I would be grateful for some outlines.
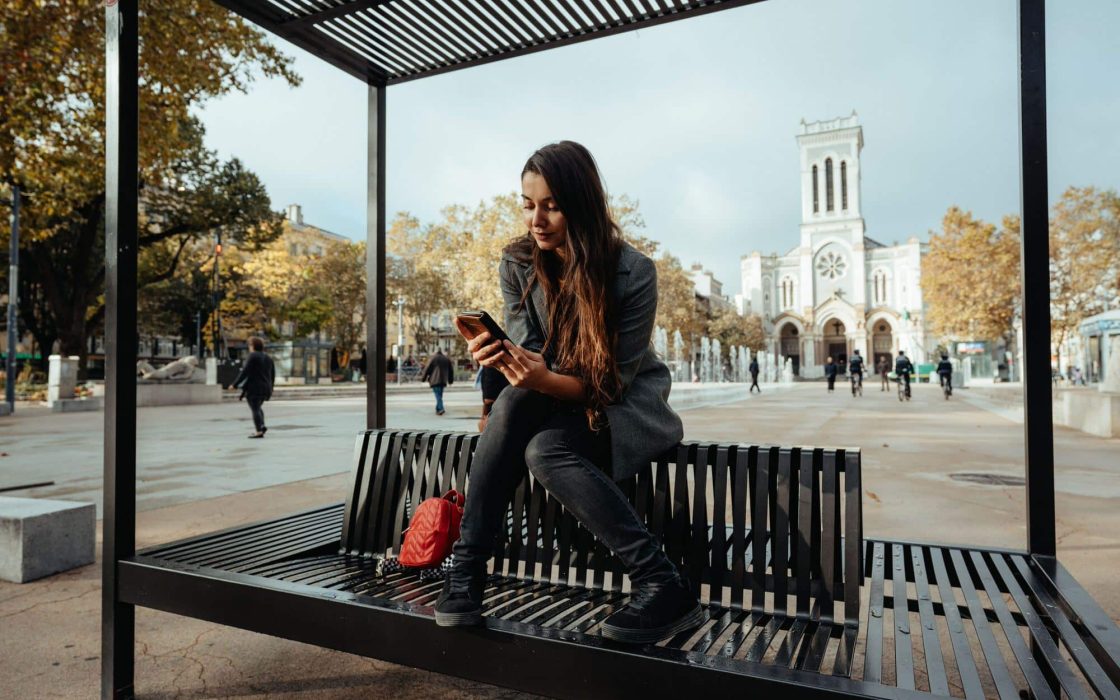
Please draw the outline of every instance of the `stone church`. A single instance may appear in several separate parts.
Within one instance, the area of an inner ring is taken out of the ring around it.
[[[861,209],[861,154],[864,136],[855,111],[848,117],[802,124],[797,140],[800,155],[802,215],[798,245],[782,255],[753,253],[741,259],[742,294],[735,295],[739,313],[758,313],[764,318],[771,351],[789,358],[795,375],[810,378],[822,376],[826,356],[831,356],[843,366],[856,348],[873,364],[880,356],[892,357],[903,349],[915,364],[927,361],[937,344],[925,328],[920,273],[926,246],[913,236],[902,245],[887,245],[867,236]]]

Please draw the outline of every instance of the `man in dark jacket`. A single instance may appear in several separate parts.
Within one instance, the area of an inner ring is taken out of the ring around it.
[[[947,394],[951,395],[952,391],[952,381],[953,367],[947,354],[942,354],[941,359],[937,367],[936,371],[940,378],[940,382],[943,387],[948,384]]]
[[[898,377],[900,381],[904,381],[905,385],[905,396],[911,397],[910,380],[914,369],[913,365],[909,359],[905,354],[905,352],[900,350],[896,359],[895,366],[895,373]]]
[[[834,391],[834,386],[838,371],[838,367],[831,356],[829,356],[824,367],[824,373],[827,380],[828,392],[831,393]]]
[[[275,369],[273,361],[264,351],[264,341],[258,337],[251,337],[248,342],[250,353],[245,363],[233,384],[233,388],[242,388],[241,398],[247,398],[250,407],[256,432],[248,437],[262,439],[267,431],[264,421],[263,402],[271,398],[275,377]]]
[[[751,360],[749,367],[752,383],[749,389],[749,393],[756,389],[761,393],[761,390],[758,384],[758,376],[760,369],[756,355]]]
[[[443,391],[446,386],[453,383],[453,370],[451,362],[438,348],[422,371],[421,380],[428,382],[436,398],[436,414],[441,416],[445,413],[443,401]]]

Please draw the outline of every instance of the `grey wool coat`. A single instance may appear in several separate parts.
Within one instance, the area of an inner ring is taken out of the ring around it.
[[[657,302],[657,278],[654,262],[628,244],[623,245],[614,282],[614,292],[618,305],[618,335],[616,357],[621,379],[621,395],[618,402],[605,408],[611,434],[612,477],[616,480],[632,477],[663,452],[681,441],[684,430],[680,418],[668,404],[672,380],[668,367],[658,358],[651,345]],[[533,278],[533,263],[506,253],[500,263],[500,279],[504,303],[505,330],[514,343],[537,352],[542,348],[547,330],[548,309],[544,291],[540,285],[534,284],[523,308],[520,301],[524,290]]]

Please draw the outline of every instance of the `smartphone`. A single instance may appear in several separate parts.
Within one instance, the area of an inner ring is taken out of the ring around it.
[[[503,340],[509,340],[508,336],[492,317],[486,311],[463,311],[456,316],[462,324],[468,331],[471,335],[467,339],[472,339],[484,332],[489,332],[492,339]]]

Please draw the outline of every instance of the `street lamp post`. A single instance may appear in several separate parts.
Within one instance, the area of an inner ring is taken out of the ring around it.
[[[215,246],[214,269],[213,283],[214,287],[213,295],[214,313],[214,318],[212,326],[214,347],[214,358],[220,358],[221,324],[220,305],[222,294],[220,284],[220,258],[222,253],[221,232],[221,228],[215,230],[216,242]]]
[[[404,344],[403,321],[403,308],[405,300],[402,296],[398,296],[397,300],[394,302],[398,310],[397,366],[396,379],[397,384],[401,385],[401,377],[403,368],[402,357]]]
[[[9,272],[9,293],[7,323],[6,391],[5,399],[9,406],[10,412],[15,413],[16,347],[18,342],[17,321],[18,283],[19,223],[20,191],[19,186],[15,184],[12,188],[11,211],[10,261]]]

